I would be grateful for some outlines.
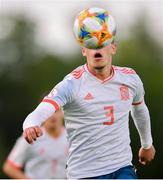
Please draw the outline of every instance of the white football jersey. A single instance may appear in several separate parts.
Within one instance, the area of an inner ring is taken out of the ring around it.
[[[18,168],[24,168],[25,175],[29,178],[37,179],[41,179],[62,178],[66,178],[66,165],[68,150],[68,145],[67,141],[66,132],[64,128],[59,138],[54,138],[48,135],[44,129],[43,132],[44,130],[43,136],[42,136],[36,141],[32,144],[28,144],[22,136],[18,139],[14,147],[8,157],[8,162],[12,165]]]
[[[129,113],[133,105],[137,105],[143,102],[144,92],[143,85],[140,79],[133,69],[112,66],[112,73],[110,77],[103,81],[96,78],[88,69],[87,65],[82,65],[64,78],[64,80],[57,84],[48,96],[44,98],[43,102],[48,102],[57,107],[62,105],[64,109],[65,123],[68,135],[69,145],[69,153],[67,165],[67,172],[68,178],[79,178],[92,177],[111,173],[125,166],[132,164],[132,154],[130,144],[130,139],[128,123],[129,119]]]

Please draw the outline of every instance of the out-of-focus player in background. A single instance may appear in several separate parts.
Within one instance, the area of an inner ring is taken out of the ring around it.
[[[149,163],[153,160],[155,153],[151,132],[150,118],[148,109],[145,103],[144,96],[144,90],[142,82],[136,72],[132,68],[112,66],[112,58],[116,53],[117,48],[115,42],[111,41],[98,49],[97,38],[101,44],[107,38],[112,38],[111,32],[108,32],[108,27],[114,30],[113,25],[113,19],[107,24],[109,17],[107,11],[96,8],[92,9],[90,8],[82,12],[75,24],[82,25],[80,35],[80,43],[85,43],[82,48],[82,53],[86,58],[86,64],[79,67],[66,76],[63,81],[56,85],[52,91],[43,100],[32,113],[28,115],[23,125],[25,138],[29,143],[33,143],[42,133],[39,125],[43,122],[57,110],[63,106],[64,110],[65,123],[68,135],[69,145],[69,154],[67,164],[67,172],[68,178],[118,179],[135,179],[136,175],[132,163],[132,153],[130,145],[129,126],[129,113],[131,112],[133,119],[140,136],[141,145],[139,153],[139,160],[141,164],[145,165]],[[90,25],[97,28],[97,32],[88,32]],[[100,28],[103,21],[104,23],[103,28]],[[90,43],[91,49],[86,46]],[[86,35],[86,41],[82,39]],[[96,16],[92,21],[90,19]],[[75,28],[78,31],[80,27]],[[90,36],[96,36],[91,39]],[[92,48],[95,44],[96,48]]]
[[[16,143],[3,166],[3,170],[8,177],[16,179],[24,179],[28,178],[37,179],[66,178],[66,170],[65,172],[68,149],[68,145],[67,141],[66,132],[63,126],[63,113],[61,109],[53,115],[44,123],[42,127],[43,135],[35,143],[34,141],[32,145],[28,144],[22,136],[18,139]]]

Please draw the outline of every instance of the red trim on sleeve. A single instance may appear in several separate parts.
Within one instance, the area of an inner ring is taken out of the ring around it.
[[[136,103],[132,103],[132,105],[139,105],[143,103],[143,99],[142,101]]]
[[[17,164],[11,160],[9,159],[7,159],[7,161],[13,168],[18,169],[22,169],[22,166]]]
[[[50,99],[43,99],[42,102],[46,102],[52,104],[54,106],[55,110],[59,110],[60,109],[58,104],[54,101]]]

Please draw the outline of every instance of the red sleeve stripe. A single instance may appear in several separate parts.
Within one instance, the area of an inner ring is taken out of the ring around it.
[[[18,169],[22,169],[22,166],[15,163],[11,160],[9,159],[7,159],[7,161],[13,168]]]
[[[55,110],[59,110],[60,109],[58,104],[54,101],[50,99],[43,99],[42,102],[46,102],[52,104],[54,106]]]
[[[132,105],[139,105],[143,103],[143,99],[142,101],[136,103],[132,103]]]

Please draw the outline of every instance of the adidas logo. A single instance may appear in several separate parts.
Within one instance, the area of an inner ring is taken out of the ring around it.
[[[89,100],[94,99],[94,98],[91,93],[88,93],[84,98],[85,100]]]

